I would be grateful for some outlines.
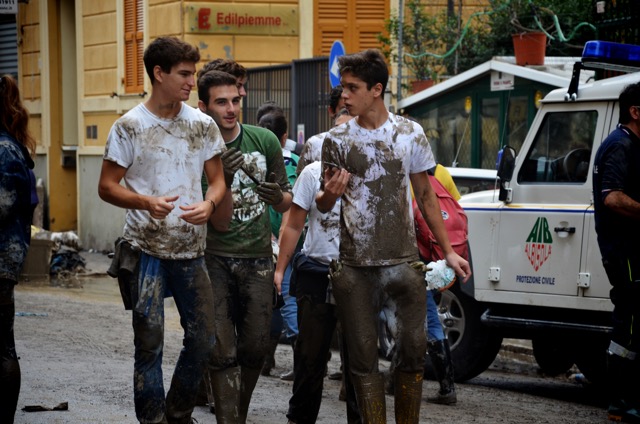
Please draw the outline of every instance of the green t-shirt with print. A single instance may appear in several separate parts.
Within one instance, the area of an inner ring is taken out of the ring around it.
[[[257,197],[256,184],[241,170],[235,173],[231,188],[233,197],[233,215],[227,232],[216,231],[211,224],[207,223],[207,235],[206,252],[225,257],[252,258],[267,257],[272,256],[271,237],[271,227],[268,206]],[[260,127],[249,125],[241,125],[240,135],[233,141],[226,144],[227,148],[238,148],[243,154],[245,163],[244,168],[250,172],[260,181],[265,181],[273,172],[283,192],[291,192],[291,186],[288,179],[283,159],[281,146],[276,136],[270,131]]]

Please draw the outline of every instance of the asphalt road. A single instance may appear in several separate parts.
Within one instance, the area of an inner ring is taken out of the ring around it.
[[[16,289],[16,318],[15,329],[18,353],[21,358],[22,386],[15,423],[135,423],[132,389],[133,350],[130,317],[120,303],[116,281],[102,275],[108,260],[100,255],[90,256],[88,267],[94,274],[55,282],[24,282]],[[444,406],[421,403],[421,422],[436,423],[597,423],[606,422],[603,397],[590,387],[584,387],[571,376],[551,378],[540,375],[526,346],[519,348],[510,343],[501,353],[489,370],[466,383],[457,385],[459,402],[456,406]],[[276,377],[261,377],[255,390],[248,423],[284,423],[292,384]],[[167,389],[181,344],[181,330],[176,310],[169,299],[166,309],[164,380]],[[346,423],[345,404],[338,400],[340,382],[327,379],[318,423]],[[290,369],[292,362],[291,347],[280,344],[277,351],[275,375]],[[68,411],[25,412],[21,409],[27,406],[55,407],[63,402],[68,402]],[[205,407],[197,407],[193,415],[200,423],[215,423],[215,419]],[[393,396],[387,396],[387,422],[394,422]],[[425,381],[423,391],[424,398],[437,390],[437,382]],[[339,356],[336,351],[329,364],[329,373],[339,369]],[[387,369],[388,362],[380,360],[380,369]]]

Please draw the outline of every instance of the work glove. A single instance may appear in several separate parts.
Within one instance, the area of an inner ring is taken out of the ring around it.
[[[244,165],[244,158],[242,152],[235,148],[229,148],[221,155],[221,159],[223,166],[225,181],[227,187],[231,187],[234,177],[235,173]]]
[[[339,260],[333,259],[332,259],[329,266],[329,277],[331,281],[334,281],[337,276],[339,275],[342,270],[343,266],[341,262]]]
[[[410,262],[410,266],[420,273],[426,273],[431,270],[424,262],[420,261],[415,261],[411,263]]]
[[[279,184],[275,182],[276,180],[276,175],[272,172],[269,176],[268,180],[258,185],[256,191],[259,197],[259,199],[269,205],[277,205],[281,203],[283,199],[283,194]]]

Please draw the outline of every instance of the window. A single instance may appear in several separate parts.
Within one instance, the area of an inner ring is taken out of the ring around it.
[[[586,182],[589,173],[591,153],[598,115],[596,111],[578,111],[574,112],[553,112],[546,115],[522,166],[518,176],[518,183],[582,183]]]
[[[15,15],[10,14],[4,15],[0,14],[0,75],[11,74],[14,78],[18,78],[18,69],[17,28],[15,19]]]
[[[314,56],[329,55],[331,46],[335,40],[341,40],[345,46],[345,50],[349,53],[353,53],[370,48],[379,48],[378,34],[384,30],[384,20],[388,18],[389,0],[318,0],[313,2],[314,6],[314,22],[316,26],[314,30]]]
[[[124,0],[125,56],[125,93],[140,93],[144,91],[144,76],[143,53],[144,49],[143,40],[143,0]]]

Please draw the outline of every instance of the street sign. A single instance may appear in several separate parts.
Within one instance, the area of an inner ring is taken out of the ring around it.
[[[331,87],[334,88],[340,84],[340,76],[338,68],[338,57],[345,55],[345,50],[344,46],[342,42],[336,39],[332,45],[330,52],[329,61],[329,76]]]
[[[0,14],[17,14],[18,10],[18,5],[17,7],[18,0],[1,0],[0,3]]]

